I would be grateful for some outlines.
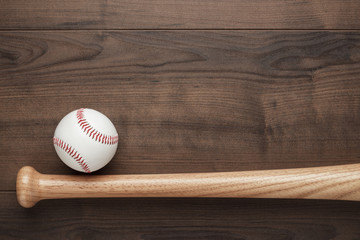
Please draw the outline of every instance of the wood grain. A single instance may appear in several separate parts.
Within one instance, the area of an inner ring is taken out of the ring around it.
[[[360,205],[356,202],[307,200],[235,199],[83,199],[42,201],[32,209],[22,209],[16,201],[15,184],[16,173],[23,165],[31,165],[43,173],[78,175],[58,160],[51,141],[56,125],[65,114],[80,107],[91,107],[104,113],[113,120],[120,135],[119,151],[111,163],[95,175],[114,174],[181,173],[256,170],[333,165],[360,162],[360,20],[360,1],[354,0],[256,0],[252,1],[176,0],[126,1],[122,0],[48,1],[0,0],[0,239],[256,239],[360,239]]]
[[[220,1],[212,0],[170,0],[137,1],[97,0],[80,1],[68,0],[63,1],[49,0],[26,1],[22,0],[2,0],[0,10],[0,29],[123,29],[247,29],[360,29],[359,13],[360,9],[360,2],[356,0],[334,0],[330,1],[324,0],[288,0],[284,1],[270,0],[239,1],[233,0]]]
[[[52,137],[56,126],[62,117],[72,110],[82,107],[93,108],[106,114],[114,123],[120,136],[119,149],[112,162],[98,174],[208,172],[321,166],[359,162],[360,116],[360,32],[266,31],[119,31],[57,32],[1,32],[0,37],[1,54],[0,77],[0,110],[2,114],[0,128],[0,150],[2,157],[0,172],[0,190],[15,190],[15,174],[23,165],[32,165],[41,172],[62,174],[73,173],[58,159],[52,145]]]
[[[24,209],[18,206],[14,192],[0,192],[0,239],[119,239],[226,239],[230,240],[237,239],[298,239],[317,240],[340,239],[360,239],[360,205],[354,202],[330,201],[301,200],[211,199],[170,199],[150,198],[138,199],[134,198],[124,199],[92,199],[54,200],[42,201],[32,209]]]
[[[16,188],[17,198],[20,205],[26,208],[32,207],[39,201],[49,199],[80,198],[104,198],[139,197],[169,197],[230,198],[260,198],[315,199],[340,200],[360,201],[360,164],[347,164],[343,165],[322,167],[250,171],[198,173],[162,174],[114,175],[81,176],[46,174],[40,173],[30,166],[21,167],[17,175]]]

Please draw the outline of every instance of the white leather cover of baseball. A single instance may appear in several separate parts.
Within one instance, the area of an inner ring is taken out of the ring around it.
[[[66,115],[59,123],[54,133],[53,142],[57,153],[60,158],[66,165],[75,170],[88,173],[96,171],[108,164],[115,154],[118,144],[118,134],[112,122],[103,114],[93,109],[81,108]]]

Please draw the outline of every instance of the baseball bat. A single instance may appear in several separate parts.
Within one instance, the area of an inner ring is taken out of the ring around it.
[[[98,175],[86,176],[56,175],[42,174],[29,166],[22,167],[18,173],[16,189],[18,202],[25,208],[33,207],[38,201],[45,199],[86,198],[138,197],[196,197],[249,198],[286,198],[309,199],[346,200],[360,201],[360,163],[334,166],[286,169],[230,172],[168,174],[117,175]]]

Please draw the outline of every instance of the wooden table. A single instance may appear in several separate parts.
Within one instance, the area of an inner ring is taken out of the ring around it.
[[[110,164],[94,174],[131,174],[236,171],[333,165],[360,162],[360,2],[356,0],[327,0],[280,1],[270,0],[240,1],[163,0],[149,1],[56,1],[52,0],[24,1],[2,0],[0,8],[0,239],[356,239],[360,239],[360,203],[351,201],[248,199],[160,199],[156,198],[134,199],[86,199],[42,201],[32,209],[24,209],[16,202],[15,185],[16,172],[24,165],[31,165],[41,172],[52,174],[78,174],[67,167],[58,159],[52,144],[52,137],[56,126],[62,117],[72,110],[82,107],[92,108],[102,112],[112,119],[119,133],[120,140],[117,154]]]

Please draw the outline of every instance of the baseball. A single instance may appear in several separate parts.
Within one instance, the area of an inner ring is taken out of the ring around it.
[[[54,146],[58,156],[66,165],[75,170],[82,172],[90,173],[98,170],[108,164],[115,154],[118,144],[118,135],[114,125],[105,115],[93,109],[81,108],[68,114],[61,120],[56,128],[53,139]]]

